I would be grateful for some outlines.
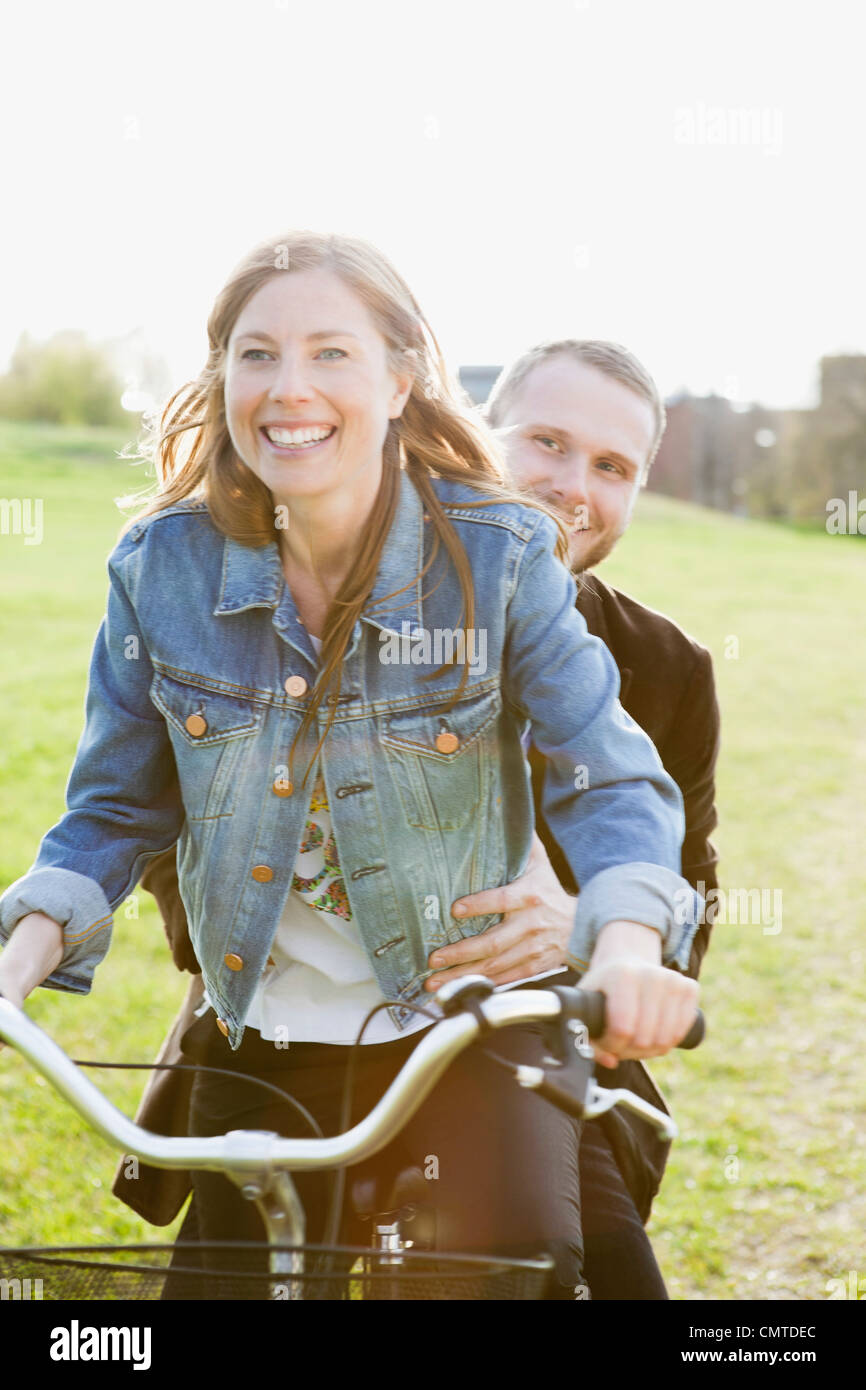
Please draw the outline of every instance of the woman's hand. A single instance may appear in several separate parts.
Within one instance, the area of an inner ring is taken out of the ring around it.
[[[438,948],[429,956],[428,965],[437,972],[425,982],[425,989],[433,993],[446,982],[467,974],[483,974],[498,986],[566,965],[567,946],[574,926],[577,899],[565,892],[554,873],[541,840],[535,832],[526,873],[510,884],[470,895],[455,902],[451,913],[459,918],[495,913],[505,913],[504,920],[473,937]],[[462,904],[466,912],[456,911]]]
[[[20,1008],[30,992],[55,970],[62,960],[64,947],[62,927],[53,919],[41,912],[33,912],[25,915],[18,921],[0,957],[0,993]]]
[[[588,970],[579,981],[581,989],[602,991],[606,997],[606,1031],[594,1044],[596,1060],[606,1067],[615,1067],[621,1060],[653,1057],[665,1054],[685,1037],[691,1027],[698,1004],[699,988],[697,982],[661,964],[661,934],[654,929],[634,922],[616,921],[606,924],[599,935]]]

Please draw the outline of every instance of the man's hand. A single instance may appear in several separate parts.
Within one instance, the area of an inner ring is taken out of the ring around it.
[[[676,1046],[688,1033],[697,1010],[699,989],[697,982],[661,965],[661,935],[656,930],[634,922],[616,921],[607,924],[600,933],[587,971],[580,979],[580,989],[602,991],[606,997],[606,1032],[593,1043],[596,1060],[606,1067],[615,1067],[620,1060],[661,1056]]]
[[[470,895],[455,902],[451,914],[459,918],[498,913],[505,914],[503,921],[470,938],[438,948],[429,956],[428,965],[437,972],[425,981],[425,988],[432,993],[448,981],[469,974],[483,974],[497,986],[565,966],[566,951],[574,924],[577,899],[567,894],[558,881],[539,837],[535,833],[526,873],[511,884]]]

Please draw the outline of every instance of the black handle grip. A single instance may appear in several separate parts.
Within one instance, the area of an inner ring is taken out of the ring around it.
[[[569,1017],[581,1020],[585,1023],[591,1038],[597,1038],[604,1033],[606,1002],[605,995],[597,991],[587,991],[566,987],[559,987],[554,991],[563,998],[563,1011]],[[688,1033],[677,1045],[679,1049],[690,1050],[696,1047],[703,1041],[706,1031],[705,1017],[702,1011],[698,1009],[693,1023]]]

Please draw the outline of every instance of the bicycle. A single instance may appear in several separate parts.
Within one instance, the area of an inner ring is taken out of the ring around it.
[[[267,1237],[266,1245],[233,1241],[195,1247],[233,1260],[233,1271],[186,1269],[175,1261],[170,1272],[166,1262],[177,1246],[0,1248],[0,1273],[5,1280],[48,1279],[51,1298],[161,1298],[168,1277],[175,1297],[325,1299],[539,1299],[554,1264],[547,1254],[531,1259],[447,1253],[425,1248],[430,1238],[413,1239],[407,1228],[424,1226],[423,1173],[412,1167],[375,1175],[362,1165],[398,1135],[458,1053],[479,1036],[516,1023],[541,1022],[547,1053],[542,1067],[516,1064],[489,1052],[494,1061],[510,1070],[515,1081],[575,1117],[591,1120],[618,1104],[634,1110],[673,1140],[679,1131],[671,1117],[625,1089],[600,1088],[593,1079],[594,1055],[589,1039],[603,1034],[605,996],[567,987],[497,991],[483,976],[465,976],[441,988],[436,997],[444,1016],[428,1030],[372,1111],[350,1129],[333,1137],[288,1138],[262,1131],[234,1131],[210,1138],[166,1137],[146,1132],[115,1108],[48,1035],[9,1001],[0,996],[0,1038],[16,1047],[108,1142],[149,1165],[221,1171],[256,1203]],[[353,1164],[353,1209],[373,1226],[371,1246],[305,1245],[305,1217],[290,1172],[337,1167],[340,1173]],[[701,1011],[680,1048],[697,1047],[705,1033]],[[266,1270],[255,1267],[266,1252]]]

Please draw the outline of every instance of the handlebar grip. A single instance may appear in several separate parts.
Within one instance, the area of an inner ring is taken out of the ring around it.
[[[685,1038],[677,1045],[678,1049],[689,1050],[699,1046],[704,1039],[706,1032],[706,1026],[705,1017],[702,1010],[698,1009],[691,1027]]]
[[[568,993],[575,997],[574,1005],[567,1010],[569,1016],[579,1019],[585,1023],[590,1037],[595,1039],[604,1033],[606,1001],[605,995],[598,991],[583,991],[579,989],[570,990],[560,989],[555,992],[562,994]],[[688,1034],[677,1045],[678,1049],[690,1050],[696,1047],[703,1041],[706,1031],[705,1016],[699,1008]]]

